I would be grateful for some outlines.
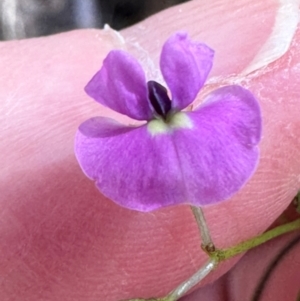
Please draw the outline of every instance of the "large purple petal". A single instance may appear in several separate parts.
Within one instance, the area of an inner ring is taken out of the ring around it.
[[[136,127],[125,126],[122,124],[113,119],[105,117],[94,117],[89,119],[84,122],[79,126],[79,130],[84,136],[92,138],[105,138],[109,137],[123,134],[128,132],[136,128]]]
[[[176,33],[167,40],[163,47],[160,60],[160,67],[164,78],[169,87],[172,94],[172,105],[174,109],[180,110],[188,106],[195,98],[200,89],[203,85],[211,69],[213,61],[214,51],[204,44],[191,41],[185,33]]]
[[[81,167],[86,175],[90,178],[96,181],[96,185],[103,194],[121,206],[140,211],[150,211],[165,206],[182,203],[186,201],[183,188],[185,184],[182,177],[177,159],[177,154],[169,134],[159,134],[152,137],[146,125],[126,131],[120,134],[120,129],[116,128],[116,135],[112,135],[112,132],[106,137],[98,132],[97,136],[101,138],[87,136],[80,129],[77,133],[75,144],[75,153]]]
[[[89,178],[95,180],[100,191],[106,196],[120,205],[132,209],[142,211],[149,211],[162,207],[184,203],[202,206],[213,204],[228,198],[240,189],[254,172],[258,161],[259,153],[257,145],[260,140],[261,132],[261,119],[259,106],[256,100],[250,92],[238,86],[230,86],[214,91],[200,109],[194,112],[179,113],[169,120],[169,127],[165,126],[160,128],[159,124],[151,128],[149,124],[133,128],[123,127],[109,120],[101,118],[95,118],[83,124],[78,132],[76,137],[75,152],[78,160],[83,170]]]
[[[247,90],[239,86],[229,86],[219,89],[210,94],[203,106],[194,112],[187,113],[194,125],[194,130],[182,130],[174,132],[174,139],[182,172],[185,180],[188,197],[188,201],[195,205],[202,206],[213,204],[219,202],[228,198],[238,191],[252,175],[257,165],[259,156],[259,151],[257,146],[261,137],[261,118],[260,109],[257,101],[253,95]]]
[[[102,67],[94,76],[90,81],[85,88],[86,93],[100,103],[120,113],[137,120],[150,120],[153,114],[147,96],[147,88],[145,75],[143,70],[135,58],[123,51],[119,50],[112,50],[105,59]]]

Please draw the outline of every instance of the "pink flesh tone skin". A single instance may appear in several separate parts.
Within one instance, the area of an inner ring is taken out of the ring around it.
[[[125,44],[111,31],[92,30],[76,31],[39,39],[0,43],[0,92],[2,103],[0,110],[1,143],[0,148],[1,171],[0,180],[0,281],[1,301],[22,300],[35,300],[110,301],[134,297],[160,296],[166,293],[197,270],[207,258],[200,249],[198,231],[190,209],[186,206],[167,208],[146,214],[123,209],[101,195],[90,180],[83,175],[73,155],[74,134],[79,124],[91,116],[100,115],[115,118],[123,122],[132,122],[101,106],[85,95],[83,88],[92,75],[100,68],[103,59],[112,48],[125,48],[145,62],[145,49],[156,61],[164,40],[176,30],[187,30],[193,39],[204,41],[217,52],[210,83],[204,92],[225,83],[240,82],[258,96],[261,102],[264,124],[263,139],[261,145],[261,160],[256,174],[244,188],[230,200],[220,205],[204,208],[216,246],[227,247],[263,232],[285,209],[300,186],[300,138],[300,85],[299,51],[300,33],[290,23],[291,13],[280,19],[281,4],[276,1],[216,1],[211,4],[194,1],[165,11],[122,32]],[[231,272],[214,283],[191,294],[186,300],[249,300],[255,284],[268,262],[291,236],[287,236],[247,254]],[[264,300],[295,300],[299,287],[300,263],[295,261],[299,246],[284,260],[266,291]],[[233,259],[220,267],[206,282],[215,280],[231,268],[237,260]],[[284,36],[287,40],[272,40],[276,34]],[[239,79],[231,77],[233,73],[240,74]],[[290,3],[296,3],[292,9],[298,10],[297,0]],[[282,297],[280,291],[286,291],[288,296]]]

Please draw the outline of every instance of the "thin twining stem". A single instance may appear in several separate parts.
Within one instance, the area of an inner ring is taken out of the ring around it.
[[[200,283],[211,271],[217,267],[218,263],[214,258],[210,258],[197,272],[188,279],[182,283],[166,297],[162,300],[171,301],[175,301],[182,297],[192,288],[196,285]]]
[[[200,270],[193,275],[187,280],[182,283],[174,290],[169,294],[163,298],[139,299],[131,299],[127,301],[175,301],[179,299],[185,293],[191,288],[197,284],[207,276],[213,269],[217,267],[220,262],[227,260],[237,255],[249,250],[270,240],[274,238],[293,231],[299,229],[300,229],[300,219],[295,220],[295,221],[279,226],[268,231],[256,237],[252,238],[237,245],[233,247],[226,249],[217,249],[212,252],[207,252],[210,258],[208,262],[201,267]]]
[[[238,244],[232,247],[225,249],[217,249],[213,252],[209,253],[210,258],[216,258],[220,262],[231,258],[239,254],[243,253],[277,237],[295,230],[300,229],[300,219],[281,225],[266,232],[258,236],[245,241]]]
[[[200,283],[211,271],[217,267],[218,263],[214,258],[210,258],[199,270],[188,279],[183,282],[176,288],[166,296],[162,298],[158,298],[142,299],[141,298],[126,300],[129,301],[176,301],[180,299],[182,297],[192,288],[196,285]]]
[[[208,252],[211,252],[215,250],[215,247],[212,241],[211,235],[210,234],[209,229],[206,222],[203,210],[199,207],[193,206],[191,206],[192,211],[196,220],[200,233],[202,244],[202,248]]]

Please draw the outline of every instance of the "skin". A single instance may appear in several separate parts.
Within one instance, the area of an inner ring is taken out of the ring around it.
[[[83,87],[100,66],[110,49],[125,48],[143,61],[144,56],[136,42],[157,62],[162,43],[173,31],[185,29],[196,40],[204,41],[216,50],[216,58],[210,81],[195,101],[194,107],[201,102],[203,94],[221,85],[239,82],[256,94],[261,104],[264,123],[263,139],[260,145],[261,159],[256,173],[241,191],[224,203],[204,209],[214,242],[219,247],[227,247],[259,234],[268,228],[289,204],[300,186],[299,127],[300,123],[299,106],[300,98],[298,61],[300,30],[292,33],[292,42],[283,53],[273,46],[267,57],[276,54],[267,65],[260,60],[261,67],[250,73],[244,72],[271,35],[279,8],[278,1],[262,1],[253,6],[251,1],[242,0],[239,5],[216,0],[211,5],[195,1],[164,11],[145,21],[121,32],[125,41],[121,41],[112,31],[80,30],[42,38],[0,43],[0,98],[2,102],[0,109],[0,158],[2,169],[0,177],[0,288],[2,301],[19,300],[67,300],[110,301],[136,297],[162,296],[197,270],[206,261],[206,255],[201,251],[198,230],[189,207],[185,205],[167,208],[146,214],[121,208],[100,194],[92,182],[83,175],[73,154],[73,138],[78,125],[91,116],[109,116],[125,123],[133,123],[129,119],[97,104],[84,94]],[[203,282],[210,284],[194,292],[183,300],[249,300],[262,274],[276,253],[293,237],[293,233],[247,253],[234,268],[237,258],[225,263]],[[263,300],[295,300],[299,289],[299,245],[280,264],[264,293]],[[144,59],[145,70],[150,74],[149,67]]]

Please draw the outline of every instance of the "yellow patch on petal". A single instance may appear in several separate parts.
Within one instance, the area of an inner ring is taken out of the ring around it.
[[[166,133],[169,131],[169,127],[165,121],[164,120],[154,119],[149,122],[147,126],[149,132],[153,135],[161,134]]]
[[[179,113],[174,114],[170,120],[170,122],[169,123],[172,128],[192,128],[193,126],[192,122],[189,117],[188,117],[186,113],[182,112],[177,112]]]
[[[155,119],[149,122],[147,126],[148,130],[152,136],[160,134],[164,134],[172,132],[175,129],[191,128],[194,126],[193,125],[189,117],[183,112],[178,112],[173,115],[166,121],[162,119]]]

